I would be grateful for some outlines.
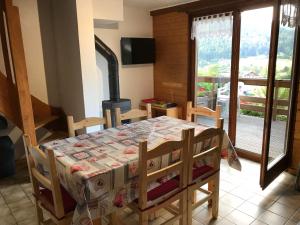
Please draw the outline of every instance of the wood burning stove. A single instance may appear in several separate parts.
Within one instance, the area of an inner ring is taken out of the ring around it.
[[[119,77],[119,67],[118,60],[116,56],[112,50],[95,35],[95,47],[97,52],[98,52],[107,60],[108,64],[109,87],[110,99],[108,100],[102,101],[102,108],[104,113],[106,109],[111,109],[112,121],[112,125],[115,126],[116,122],[115,114],[115,110],[116,108],[120,108],[122,113],[129,111],[131,108],[131,100],[129,99],[122,99],[120,98]]]

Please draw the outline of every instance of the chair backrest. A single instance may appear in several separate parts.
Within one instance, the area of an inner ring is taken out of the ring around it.
[[[122,124],[122,121],[127,120],[141,118],[146,118],[148,119],[152,117],[151,104],[146,104],[146,110],[137,109],[133,109],[129,111],[122,114],[119,107],[115,109],[116,117],[116,125],[119,126]]]
[[[107,128],[111,128],[112,127],[111,118],[111,112],[110,110],[106,110],[105,113],[105,117],[102,118],[98,117],[92,117],[86,118],[80,121],[76,122],[74,122],[74,120],[73,116],[67,116],[68,129],[69,137],[74,137],[75,135],[75,131],[78,130],[89,127],[99,125],[103,125]]]
[[[220,128],[221,118],[221,106],[219,105],[216,106],[216,110],[215,111],[207,107],[192,107],[192,102],[190,101],[188,102],[187,103],[187,107],[186,120],[190,122],[192,122],[192,116],[194,115],[210,117],[215,119],[215,126],[218,128]]]
[[[40,150],[38,146],[32,146],[29,136],[25,134],[23,137],[25,145],[26,156],[31,180],[33,187],[34,194],[37,199],[40,199],[40,187],[46,188],[52,192],[53,203],[54,205],[55,215],[57,218],[61,218],[65,215],[61,190],[60,186],[60,182],[58,177],[56,168],[54,152],[48,149],[45,153],[41,150]],[[33,159],[38,158],[40,163],[47,168],[49,175],[42,174],[38,168],[38,163]]]
[[[187,176],[187,162],[188,142],[189,138],[188,136],[190,132],[189,130],[182,130],[182,140],[178,141],[169,141],[165,142],[158,146],[150,150],[147,149],[147,141],[141,142],[139,144],[139,199],[138,203],[140,208],[143,209],[147,208],[148,199],[147,196],[147,186],[152,182],[156,181],[161,178],[163,178],[171,174],[171,173],[175,173],[179,175],[179,181],[178,190],[184,189],[187,185],[186,174]],[[148,162],[151,162],[151,160],[160,158],[161,160],[164,155],[175,153],[176,152],[179,157],[173,162],[169,162],[168,165],[163,166],[162,162],[159,170],[153,171],[148,171]]]
[[[194,136],[194,129],[190,130],[189,140],[188,169],[188,182],[187,180],[188,185],[193,184],[194,182],[193,174],[193,170],[196,168],[200,169],[201,172],[199,177],[197,179],[205,177],[208,175],[204,170],[206,169],[202,166],[210,166],[211,170],[210,173],[215,173],[213,172],[219,171],[220,167],[221,152],[223,137],[224,132],[222,128],[209,128]],[[201,171],[201,166],[204,169]]]

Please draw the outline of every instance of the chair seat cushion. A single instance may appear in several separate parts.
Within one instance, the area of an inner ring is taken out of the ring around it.
[[[204,176],[203,179],[204,179],[210,176],[211,175],[213,175],[210,173],[214,171],[214,168],[208,165],[201,165],[203,166],[193,168],[193,180],[194,180],[206,174],[209,176]]]
[[[54,201],[53,200],[52,191],[45,188],[44,188],[40,190],[40,200],[43,207],[49,211],[54,215],[55,215]],[[65,215],[75,210],[77,204],[76,202],[65,189],[61,186],[61,190],[63,203]]]
[[[147,192],[147,197],[148,201],[153,201],[169,193],[179,187],[179,180],[176,176],[175,178],[169,180],[163,183],[157,187]]]
[[[162,183],[158,186],[147,192],[147,198],[148,202],[154,201],[170,193],[179,187],[179,177],[177,176],[167,181]],[[135,199],[134,203],[138,203],[139,199]]]

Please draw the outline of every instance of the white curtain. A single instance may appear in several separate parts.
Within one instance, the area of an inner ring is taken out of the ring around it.
[[[282,13],[281,24],[285,26],[292,27],[299,26],[300,24],[300,0],[282,0]]]
[[[214,36],[232,36],[232,22],[233,16],[232,18],[232,13],[222,13],[224,14],[220,14],[202,17],[195,18],[192,25],[191,38],[193,40],[201,37],[202,38],[208,38]]]

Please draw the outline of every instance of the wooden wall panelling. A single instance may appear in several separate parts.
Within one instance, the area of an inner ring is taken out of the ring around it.
[[[189,62],[188,58],[189,54],[189,16],[185,13],[175,13],[177,12],[163,15],[153,16],[153,34],[156,41],[156,61],[154,65],[154,97],[162,100],[176,102],[179,106],[183,107],[183,112],[185,112],[185,105],[188,99],[188,78]]]
[[[193,16],[208,15],[238,10],[240,11],[253,9],[261,7],[265,7],[272,6],[275,0],[218,0],[200,0],[194,2],[183,4],[178,5],[161,9],[151,11],[151,15],[154,16],[175,12],[185,12]]]
[[[293,103],[294,104],[296,104],[295,111],[296,111],[296,115],[294,123],[294,130],[293,135],[294,139],[292,145],[292,149],[293,149],[290,160],[290,167],[294,173],[295,172],[296,172],[300,165],[300,92],[299,83],[300,77],[299,79],[300,73],[299,65],[300,61],[300,28],[298,27],[297,26],[296,31],[295,47],[294,56],[294,67],[294,71],[293,72],[295,75],[296,80],[295,81],[297,85],[296,88],[297,93],[297,97]]]

